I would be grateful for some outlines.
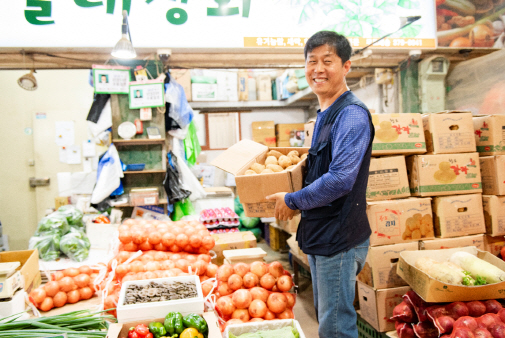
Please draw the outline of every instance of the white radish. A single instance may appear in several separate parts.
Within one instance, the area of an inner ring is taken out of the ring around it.
[[[478,276],[485,278],[488,284],[497,283],[505,280],[505,272],[497,267],[469,253],[462,251],[458,251],[451,255],[449,261],[459,266],[464,270],[469,272],[474,279]]]

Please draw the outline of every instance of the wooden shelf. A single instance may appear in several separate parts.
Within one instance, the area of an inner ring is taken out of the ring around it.
[[[154,170],[149,170],[131,171],[125,171],[122,173],[127,174],[153,174],[162,173],[166,173],[166,170],[160,169],[152,169]]]
[[[128,140],[120,139],[113,139],[112,143],[116,145],[117,146],[140,145],[165,144],[165,139],[163,138],[161,139],[132,139]]]
[[[133,207],[135,206],[130,203],[124,203],[122,204],[118,204],[112,206],[114,207]],[[168,203],[168,201],[165,197],[164,199],[160,199],[158,203],[154,205],[167,205]]]
[[[317,103],[316,96],[312,91],[310,87],[309,87],[284,100],[262,101],[195,101],[189,102],[190,106],[195,110],[206,111],[240,111],[256,109],[275,109],[298,108],[307,108]]]

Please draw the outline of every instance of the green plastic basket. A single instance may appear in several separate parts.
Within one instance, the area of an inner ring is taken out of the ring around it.
[[[384,333],[379,332],[377,331],[360,316],[358,314],[357,318],[358,336],[360,338],[387,338],[388,336]]]

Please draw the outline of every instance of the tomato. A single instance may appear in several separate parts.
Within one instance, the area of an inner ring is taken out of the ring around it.
[[[505,261],[505,246],[501,248],[500,252],[502,259],[504,259]]]
[[[139,338],[139,334],[138,336],[137,331],[136,333],[133,327],[128,333],[128,338]]]
[[[135,327],[135,331],[139,336],[139,338],[144,337],[146,337],[147,334],[150,333],[148,326],[147,326],[144,324],[140,324]]]

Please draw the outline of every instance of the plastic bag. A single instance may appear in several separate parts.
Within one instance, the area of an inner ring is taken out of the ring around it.
[[[56,229],[55,231],[43,233],[37,236],[32,236],[29,241],[29,249],[37,249],[39,254],[39,258],[45,261],[53,261],[57,259],[60,255],[60,249],[61,235]]]
[[[47,233],[57,233],[61,236],[69,232],[70,228],[66,216],[60,213],[54,212],[47,216],[42,218],[39,222],[34,236],[38,236]]]
[[[82,219],[83,217],[83,213],[73,205],[65,205],[60,207],[57,211],[57,213],[65,216],[70,227],[76,228],[76,229],[80,230],[85,231],[84,224]]]
[[[175,202],[174,206],[174,210],[171,216],[173,221],[177,221],[182,219],[185,216],[196,214],[193,206],[190,200],[188,199],[184,199],[186,200]]]
[[[176,82],[172,77],[169,83],[165,83],[165,101],[170,103],[169,111],[169,115],[180,127],[184,128],[192,121],[194,114],[192,109],[188,103],[182,86]]]
[[[73,260],[81,262],[87,258],[89,254],[89,250],[91,246],[88,238],[84,232],[76,230],[72,230],[72,231],[62,237],[60,243],[60,248],[63,253]]]
[[[187,163],[190,168],[196,164],[196,160],[201,151],[201,147],[199,143],[197,135],[197,131],[194,122],[190,122],[188,129],[187,137],[184,140],[184,145]]]
[[[198,199],[205,198],[207,195],[203,187],[187,165],[184,161],[178,161],[178,166],[183,189],[190,191],[189,200],[194,201]]]
[[[182,183],[180,179],[179,172],[177,168],[177,159],[171,151],[167,156],[169,159],[169,165],[167,165],[167,172],[163,184],[170,204],[174,204],[175,202],[183,200],[187,198],[191,195],[191,192],[183,188]]]
[[[112,143],[109,148],[99,161],[97,173],[97,182],[93,191],[91,199],[91,203],[98,204],[113,193],[121,184],[121,179],[124,175],[121,166],[121,162],[116,148]]]

